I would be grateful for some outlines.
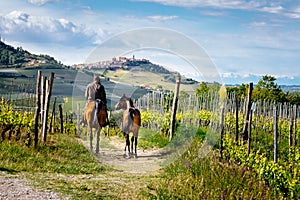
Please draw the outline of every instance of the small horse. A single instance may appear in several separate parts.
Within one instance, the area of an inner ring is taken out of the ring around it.
[[[115,107],[116,110],[123,109],[125,109],[123,114],[122,127],[122,131],[124,135],[126,140],[125,151],[125,156],[126,154],[126,147],[128,147],[128,152],[130,156],[130,146],[129,135],[131,131],[134,134],[131,138],[131,151],[133,155],[133,142],[135,145],[135,156],[137,156],[137,149],[136,151],[137,146],[138,132],[141,125],[141,116],[140,111],[136,108],[134,107],[133,102],[130,97],[126,97],[124,93],[119,102]]]
[[[87,104],[84,114],[84,119],[87,123],[88,131],[90,139],[90,149],[92,152],[93,148],[92,142],[93,140],[93,134],[92,129],[95,128],[96,130],[96,154],[100,153],[99,152],[100,132],[102,127],[104,127],[106,123],[106,118],[105,103],[99,99],[94,100],[96,101],[92,101]]]

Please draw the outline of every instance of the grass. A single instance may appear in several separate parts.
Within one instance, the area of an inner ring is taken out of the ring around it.
[[[39,189],[46,189],[58,192],[62,195],[62,199],[66,198],[77,199],[200,199],[275,199],[280,197],[262,181],[247,168],[228,163],[224,160],[220,160],[217,155],[219,155],[217,150],[211,151],[206,157],[202,158],[199,154],[199,150],[202,146],[205,137],[207,141],[206,130],[193,127],[182,127],[176,134],[173,144],[175,146],[181,144],[186,139],[190,140],[190,136],[194,136],[194,140],[189,141],[189,146],[179,159],[171,163],[162,171],[149,174],[137,174],[127,173],[113,169],[98,162],[82,144],[72,135],[61,134],[49,135],[49,139],[47,145],[41,146],[37,149],[29,148],[16,142],[4,141],[0,143],[0,170],[19,176],[27,178],[33,185]],[[159,147],[159,145],[163,145],[160,134],[147,129],[141,128],[141,133],[140,146],[144,141],[145,148]]]
[[[130,71],[119,69],[120,70],[112,71],[110,69],[106,75],[108,77],[113,81],[125,83],[137,86],[149,86],[153,88],[158,88],[156,87],[161,86],[166,90],[173,90],[175,86],[174,87],[175,83],[164,81],[164,76],[165,74],[156,73],[145,71]],[[183,91],[188,92],[194,91],[194,90],[198,85],[196,84],[192,85],[188,84],[181,84],[179,88]]]
[[[10,171],[19,172],[24,171],[32,173],[32,172],[51,173],[78,174],[85,174],[100,173],[106,170],[106,167],[99,165],[87,149],[80,144],[75,137],[71,137],[67,135],[61,134],[57,134],[55,135],[51,135],[48,141],[48,145],[42,145],[37,149],[25,147],[18,143],[6,141],[0,142],[0,160],[2,161],[0,164],[0,168],[6,171]]]
[[[138,143],[138,147],[140,147],[144,149],[155,148],[162,148],[166,146],[169,142],[169,139],[162,134],[162,133],[149,129],[144,128],[140,128],[139,135]]]
[[[145,198],[152,199],[232,199],[271,199],[282,198],[271,189],[253,173],[249,169],[235,165],[230,164],[225,160],[220,160],[218,151],[215,150],[210,152],[205,158],[199,157],[199,150],[202,146],[203,142],[203,132],[200,131],[197,136],[188,149],[179,159],[165,168],[158,182],[154,182],[141,192]]]
[[[153,175],[146,175],[125,173],[121,171],[114,170],[110,167],[102,164],[78,141],[80,140],[72,135],[62,134],[57,134],[53,135],[49,135],[47,145],[42,145],[37,149],[30,147],[29,148],[18,142],[5,140],[0,143],[0,171],[5,171],[13,177],[17,177],[26,178],[35,187],[39,189],[55,191],[60,194],[62,199],[68,198],[75,199],[134,199],[138,198],[139,190],[147,186],[157,176]]]

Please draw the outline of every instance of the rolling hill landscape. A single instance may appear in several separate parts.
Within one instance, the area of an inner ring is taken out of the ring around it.
[[[84,82],[79,84],[86,85],[93,79],[91,78],[94,74],[100,76],[103,84],[107,88],[107,93],[109,100],[117,85],[119,88],[121,83],[127,87],[135,87],[128,90],[134,90],[133,98],[136,98],[144,94],[149,90],[173,90],[178,73],[170,71],[160,65],[154,64],[149,61],[144,59],[138,60],[123,58],[126,61],[120,62],[113,58],[104,65],[100,65],[99,63],[85,64],[80,64],[71,66],[67,66],[56,60],[52,57],[47,55],[37,55],[29,52],[21,47],[15,47],[8,45],[1,41],[0,46],[1,57],[0,58],[0,94],[7,94],[12,92],[23,92],[30,93],[34,92],[37,70],[42,70],[42,75],[47,77],[51,72],[55,72],[55,77],[53,95],[58,96],[72,96],[78,80],[82,76],[88,75],[84,78]],[[193,92],[198,85],[198,82],[188,78],[182,77],[181,80],[181,91]],[[75,95],[83,96],[85,92],[81,91]]]

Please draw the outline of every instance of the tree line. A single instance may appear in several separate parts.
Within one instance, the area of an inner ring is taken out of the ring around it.
[[[31,59],[38,60],[43,60],[47,61],[48,64],[61,65],[63,65],[61,63],[57,61],[52,57],[48,55],[38,55],[32,54],[26,50],[25,50],[21,47],[19,47],[15,48],[11,46],[4,43],[5,42],[0,41],[0,65],[4,65],[8,66],[10,65],[14,65],[14,67],[19,67],[26,63]]]
[[[265,75],[259,80],[257,84],[254,88],[252,94],[252,98],[254,101],[261,100],[266,100],[283,103],[286,102],[295,105],[300,105],[300,93],[299,91],[291,92],[290,91],[284,92],[280,86],[276,83],[276,78],[273,76]],[[243,84],[239,86],[227,87],[226,89],[228,93],[234,93],[240,98],[246,97],[247,96],[248,84]],[[214,84],[208,85],[207,83],[203,82],[202,82],[198,88],[196,90],[196,94],[202,95],[205,94],[209,91],[216,91],[220,88],[218,84]]]

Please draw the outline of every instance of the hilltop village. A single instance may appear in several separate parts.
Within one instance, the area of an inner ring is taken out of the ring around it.
[[[145,59],[136,59],[134,55],[130,58],[124,57],[115,58],[117,57],[115,57],[110,60],[104,61],[100,61],[95,63],[83,64],[76,64],[71,66],[71,68],[79,70],[82,69],[94,70],[99,69],[106,69],[110,70],[123,69],[128,70],[136,66],[139,66],[143,64],[152,64],[149,60]]]

